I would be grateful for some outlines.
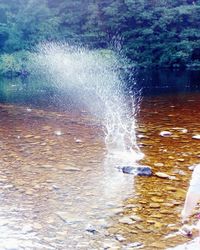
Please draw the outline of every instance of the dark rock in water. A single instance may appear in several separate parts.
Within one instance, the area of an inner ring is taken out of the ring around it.
[[[131,166],[125,166],[121,168],[122,172],[126,174],[136,174],[136,168]]]
[[[95,228],[94,226],[89,224],[88,226],[87,224],[86,230],[87,232],[93,234],[97,234],[98,232]]]
[[[144,166],[142,165],[138,167],[129,166],[125,166],[121,168],[122,172],[126,174],[131,174],[141,176],[150,176],[152,175],[152,171],[151,167],[147,166]]]
[[[137,175],[140,176],[151,176],[152,175],[152,171],[151,167],[147,166],[139,166],[137,169]]]

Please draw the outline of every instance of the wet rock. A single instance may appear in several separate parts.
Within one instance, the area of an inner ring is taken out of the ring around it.
[[[27,112],[31,112],[33,110],[31,108],[27,108],[26,110]]]
[[[140,139],[146,138],[147,140],[148,136],[142,134],[138,134],[137,137]]]
[[[128,174],[136,174],[136,167],[128,166],[123,166],[125,167],[121,167],[123,168],[121,169],[123,173]]]
[[[83,141],[79,139],[75,139],[75,142],[78,143],[82,143]]]
[[[52,185],[52,188],[55,190],[59,190],[61,188],[56,185]]]
[[[120,218],[119,221],[120,223],[124,224],[128,224],[129,225],[134,224],[134,222],[131,218],[127,217],[122,217],[124,218]]]
[[[199,134],[192,136],[193,140],[194,139],[200,140],[200,134]]]
[[[139,222],[143,221],[139,216],[135,215],[131,215],[130,218],[134,221]]]
[[[161,131],[159,135],[163,137],[168,137],[172,135],[173,134],[169,131],[162,131],[162,133]]]
[[[173,179],[173,177],[165,173],[161,172],[156,172],[155,175],[160,178],[167,179]]]
[[[151,167],[147,166],[141,166],[137,167],[129,166],[125,166],[121,168],[122,172],[126,174],[131,174],[141,176],[150,176],[152,175],[152,171]]]
[[[188,167],[189,170],[193,171],[198,164],[194,164]]]
[[[67,167],[64,167],[63,170],[66,171],[72,172],[77,171],[82,171],[80,169],[75,167],[69,167],[71,166]]]
[[[158,203],[150,203],[149,207],[152,208],[160,208],[160,204]]]
[[[167,191],[176,192],[177,190],[177,188],[169,186],[167,187],[166,188]]]
[[[142,242],[133,242],[135,243],[131,243],[127,245],[127,249],[131,248],[129,249],[135,249],[142,248],[144,246]]]
[[[160,203],[164,202],[164,200],[156,197],[152,197],[151,200],[156,203]]]
[[[154,166],[159,167],[163,167],[165,165],[162,163],[154,163]]]
[[[178,158],[180,159],[177,159],[177,161],[182,162],[186,161],[182,158]]]
[[[117,241],[122,242],[126,240],[122,235],[118,234],[116,235],[115,236],[116,240],[119,240]]]
[[[139,166],[137,169],[137,175],[140,176],[151,176],[152,174],[152,169],[148,166]]]
[[[60,131],[55,131],[54,134],[58,136],[60,136],[64,134]]]
[[[97,234],[98,232],[94,226],[90,224],[88,226],[87,224],[86,230],[85,228],[86,232],[93,234]]]

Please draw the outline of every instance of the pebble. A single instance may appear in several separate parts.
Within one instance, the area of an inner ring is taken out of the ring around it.
[[[157,167],[163,167],[165,165],[162,163],[154,163],[154,166]]]
[[[194,139],[200,140],[200,134],[199,134],[192,136],[193,140]]]
[[[119,240],[117,241],[122,242],[126,240],[122,235],[118,234],[115,235],[116,240]]]
[[[193,171],[198,164],[194,164],[188,167],[189,170]]]
[[[55,131],[54,134],[58,136],[60,136],[64,134],[60,131]]]
[[[177,159],[177,161],[182,162],[186,161],[182,158],[178,158],[180,159]]]
[[[122,217],[124,218],[120,218],[119,221],[121,223],[130,225],[135,223],[134,222],[131,218],[127,217]]]
[[[160,203],[164,202],[164,200],[160,198],[154,197],[152,197],[151,200],[156,203]]]
[[[139,216],[135,215],[131,215],[130,218],[134,221],[139,222],[143,221]]]
[[[149,206],[151,208],[160,208],[161,205],[158,203],[150,203]]]
[[[166,179],[170,179],[173,177],[165,173],[161,172],[156,172],[155,175],[160,178]]]
[[[82,143],[83,141],[79,139],[75,139],[75,142],[78,143]]]
[[[169,131],[162,131],[162,133],[161,131],[159,135],[163,137],[168,137],[172,135],[173,134]]]
[[[174,192],[178,191],[177,190],[177,188],[169,186],[165,188],[167,189],[166,190]]]
[[[74,167],[64,167],[63,170],[66,171],[74,172],[75,171],[81,171],[81,169]]]
[[[99,233],[98,232],[97,229],[93,226],[94,225],[88,224],[85,229],[88,233],[95,234]]]
[[[131,243],[126,246],[128,250],[130,247],[130,249],[142,247],[144,246],[142,242],[133,242],[135,243]]]

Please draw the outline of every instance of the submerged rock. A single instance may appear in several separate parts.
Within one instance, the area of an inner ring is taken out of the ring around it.
[[[88,224],[85,229],[86,229],[86,232],[93,234],[97,234],[98,232],[94,226],[90,224]]]
[[[168,137],[172,135],[173,134],[169,131],[162,131],[161,133],[160,131],[160,136],[164,137]]]
[[[151,176],[152,175],[152,171],[151,167],[147,166],[141,166],[137,168],[137,175],[140,176]]]
[[[125,166],[121,168],[122,172],[126,174],[136,174],[136,168],[131,166]]]
[[[121,168],[122,172],[126,174],[131,174],[141,176],[150,176],[152,175],[152,171],[151,167],[143,165],[142,165],[138,167],[129,166],[125,166]]]
[[[191,137],[194,139],[195,139],[199,140],[200,138],[200,134],[197,134]]]

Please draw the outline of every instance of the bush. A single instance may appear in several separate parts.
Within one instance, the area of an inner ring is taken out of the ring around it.
[[[0,75],[8,77],[13,77],[21,75],[28,74],[28,66],[29,56],[29,52],[23,51],[19,52],[18,52],[11,54],[4,54],[0,55]]]

